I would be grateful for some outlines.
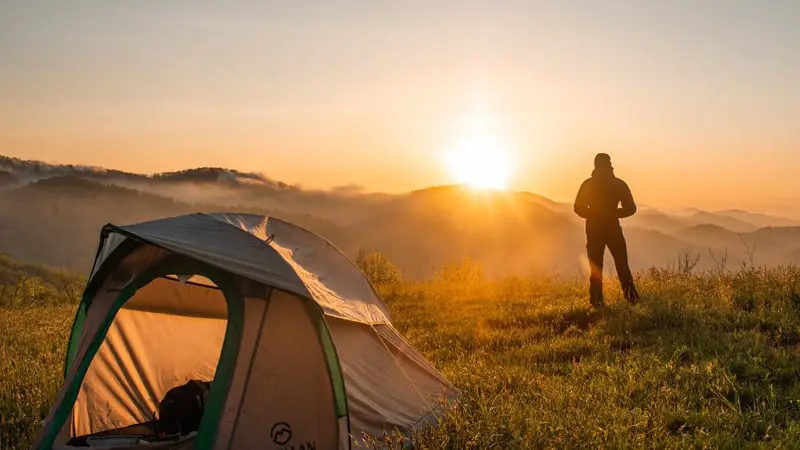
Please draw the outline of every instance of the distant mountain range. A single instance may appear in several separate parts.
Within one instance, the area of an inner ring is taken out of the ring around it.
[[[400,195],[368,194],[348,189],[324,191],[305,189],[259,175],[218,168],[199,168],[153,175],[145,175],[93,167],[49,164],[0,156],[0,250],[15,258],[83,270],[91,264],[100,227],[107,222],[123,224],[198,211],[229,211],[252,212],[284,218],[321,234],[353,256],[362,248],[382,251],[410,277],[427,276],[439,265],[468,257],[480,262],[489,274],[576,274],[585,267],[583,224],[573,215],[571,206],[529,192],[475,192],[456,186],[433,187]],[[715,267],[724,258],[731,269],[753,258],[757,264],[776,265],[800,262],[800,221],[737,210],[719,211],[690,211],[685,214],[670,214],[651,208],[642,208],[640,213],[624,222],[629,242],[631,262],[635,269],[676,264],[682,251],[702,255],[698,269]]]

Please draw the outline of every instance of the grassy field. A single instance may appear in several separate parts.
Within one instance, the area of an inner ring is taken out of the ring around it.
[[[83,284],[82,277],[71,273],[19,262],[0,254],[0,449],[25,448],[36,432],[47,413],[62,379],[66,341]]]
[[[607,284],[607,308],[595,311],[587,306],[585,280],[516,278],[489,282],[469,274],[457,273],[428,282],[398,282],[380,286],[398,329],[463,392],[462,402],[444,420],[440,429],[416,438],[418,448],[687,448],[800,448],[800,269],[771,270],[747,269],[736,272],[696,274],[654,270],[637,276],[644,302],[634,308],[624,303],[614,281]],[[66,339],[76,298],[56,294],[55,286],[42,281],[37,302],[30,306],[20,299],[0,301],[0,449],[26,448],[50,405],[60,381]],[[18,295],[20,289],[5,289]]]

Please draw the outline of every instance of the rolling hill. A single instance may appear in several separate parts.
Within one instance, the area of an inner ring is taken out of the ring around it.
[[[749,223],[758,227],[781,227],[800,226],[800,221],[788,218],[774,216],[763,214],[758,214],[735,209],[731,209],[729,210],[719,211],[717,214],[740,220],[741,221]]]
[[[19,180],[15,174],[9,171],[4,170],[0,170],[0,188],[7,186],[11,186],[19,184]]]
[[[739,247],[743,245],[743,234],[737,233],[719,225],[711,224],[701,224],[692,226],[674,233],[677,236],[687,241],[703,247],[722,248],[727,248]]]
[[[231,207],[219,205],[189,204],[167,197],[93,180],[68,175],[41,179],[23,186],[4,191],[0,198],[0,250],[18,259],[84,271],[90,267],[100,230],[107,223],[131,223],[206,210],[230,211],[246,209],[254,213],[279,216],[336,239],[342,237],[336,225],[317,217],[305,214],[295,214],[264,209]]]
[[[308,190],[258,175],[217,168],[201,168],[163,174],[145,175],[81,166],[59,166],[0,157],[0,168],[8,181],[0,194],[0,251],[22,260],[86,271],[91,263],[100,227],[109,222],[123,224],[200,211],[235,211],[256,213],[284,218],[321,234],[354,257],[361,248],[383,252],[411,278],[428,276],[440,265],[467,257],[479,262],[490,275],[545,273],[575,274],[585,266],[583,224],[573,215],[571,206],[529,192],[478,192],[456,186],[431,187],[400,195],[368,194],[346,189],[325,191]],[[800,249],[800,227],[761,228],[745,220],[749,213],[699,212],[686,216],[672,215],[644,207],[638,215],[624,222],[627,232],[631,262],[634,269],[673,264],[685,250],[701,256],[700,268],[714,267],[710,254],[728,253],[730,263],[738,264],[749,259],[745,241],[754,246],[757,262],[770,265],[792,263]],[[753,221],[770,221],[769,216],[753,215]]]
[[[634,216],[625,221],[628,224],[639,228],[656,230],[665,233],[672,233],[690,227],[693,223],[690,219],[686,218],[672,216],[656,210],[641,210]]]
[[[740,219],[721,214],[701,211],[690,216],[689,219],[693,223],[705,225],[714,225],[735,232],[751,232],[757,230],[758,226]]]

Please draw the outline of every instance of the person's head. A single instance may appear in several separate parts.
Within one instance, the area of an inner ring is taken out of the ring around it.
[[[611,159],[609,154],[603,153],[599,153],[595,156],[594,163],[595,169],[601,170],[606,169],[612,169]]]
[[[613,176],[613,167],[611,163],[611,159],[609,155],[605,153],[600,153],[595,156],[594,163],[594,171],[592,172],[593,176],[599,175],[604,176]]]

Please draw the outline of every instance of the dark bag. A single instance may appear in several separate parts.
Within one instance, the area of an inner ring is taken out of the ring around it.
[[[184,435],[198,430],[210,388],[210,383],[198,380],[191,380],[184,385],[175,387],[166,393],[159,406],[158,418],[155,423],[156,432],[159,437],[171,435]]]

